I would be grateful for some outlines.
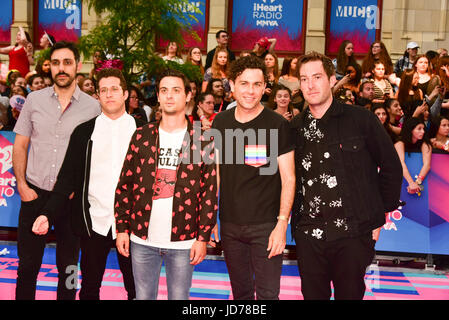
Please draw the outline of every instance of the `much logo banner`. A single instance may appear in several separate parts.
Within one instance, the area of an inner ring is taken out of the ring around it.
[[[1,2],[0,19],[0,43],[5,43],[9,44],[11,40],[11,29],[13,9],[13,0],[2,0]]]
[[[77,42],[79,37],[81,36],[81,30],[82,14],[81,16],[82,5],[81,0],[38,0],[38,39],[40,39],[45,32],[54,36],[57,41],[65,40],[66,41]]]
[[[303,42],[305,22],[304,15],[306,5],[306,1],[276,0],[252,0],[240,1],[234,0],[232,3],[232,13],[231,50],[239,51],[244,50],[251,50],[259,39],[263,37],[274,38],[278,40],[275,48],[276,52],[281,52],[302,53],[304,50]]]
[[[368,53],[372,43],[376,41],[377,32],[380,28],[380,21],[381,11],[379,5],[381,1],[375,0],[328,0],[328,20],[326,46],[326,53],[329,55],[337,55],[340,44],[345,40],[351,41],[354,45],[354,54],[362,55]]]

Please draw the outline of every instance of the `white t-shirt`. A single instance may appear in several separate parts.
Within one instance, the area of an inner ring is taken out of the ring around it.
[[[187,127],[183,130],[173,133],[168,133],[159,127],[159,146],[160,152],[158,156],[158,165],[155,180],[152,206],[149,224],[148,237],[146,241],[134,235],[130,237],[131,241],[139,244],[168,249],[190,249],[195,239],[183,241],[170,241],[171,237],[172,225],[173,197],[180,151],[182,147],[182,143],[187,130]]]
[[[102,113],[95,121],[95,126],[91,137],[92,145],[88,199],[90,206],[89,210],[92,222],[92,230],[101,235],[106,236],[111,228],[114,240],[116,236],[116,228],[114,214],[114,198],[117,185],[123,164],[129,145],[130,140],[136,129],[136,124],[134,118],[125,112],[120,118],[113,120],[109,118]]]

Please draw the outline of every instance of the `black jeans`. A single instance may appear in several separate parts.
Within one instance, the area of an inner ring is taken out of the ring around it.
[[[269,237],[274,228],[277,223],[271,223],[243,226],[230,223],[221,222],[220,226],[222,247],[230,279],[234,300],[254,300],[256,294],[258,300],[275,300],[279,299],[280,285],[280,281],[282,269],[282,255],[275,256],[268,260],[269,251],[267,251]]]
[[[367,268],[371,263],[375,253],[375,242],[372,238],[372,233],[363,236],[352,238],[346,238],[328,242],[316,239],[297,230],[295,234],[298,264],[301,280],[301,290],[305,300],[329,300],[331,297],[331,282],[333,283],[334,289],[334,298],[337,300],[362,300],[366,289],[364,278]]]
[[[41,266],[48,233],[45,235],[35,235],[32,231],[32,226],[36,218],[41,214],[41,210],[44,206],[49,198],[50,192],[38,188],[29,184],[37,193],[38,198],[29,202],[22,202],[19,214],[17,247],[18,251],[19,263],[17,274],[16,291],[16,300],[34,300],[35,298],[37,277]],[[70,227],[69,208],[69,200],[66,205],[63,211],[54,222],[54,228],[56,236],[56,262],[58,273],[57,300],[75,300],[77,288],[78,272],[77,266],[79,257],[79,238],[74,235]]]
[[[79,296],[80,300],[99,300],[100,289],[106,265],[108,255],[111,249],[111,247],[115,245],[115,240],[112,239],[111,229],[106,237],[92,231],[91,237],[81,237],[81,260],[80,265],[82,277],[80,294]],[[128,300],[134,299],[136,295],[132,270],[131,257],[127,258],[117,252],[117,256],[120,269],[123,275],[124,286],[128,295]]]

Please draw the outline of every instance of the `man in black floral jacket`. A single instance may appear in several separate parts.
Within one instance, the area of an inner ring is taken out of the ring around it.
[[[349,106],[338,103],[332,98],[332,88],[336,81],[334,68],[330,59],[321,54],[313,52],[300,58],[297,67],[302,91],[309,107],[292,121],[292,126],[296,131],[296,151],[295,155],[297,190],[293,207],[292,230],[296,241],[298,265],[302,282],[302,292],[305,299],[331,299],[331,282],[333,282],[335,299],[363,299],[365,290],[364,275],[374,256],[374,247],[381,227],[385,222],[385,213],[392,211],[398,207],[402,180],[401,164],[390,139],[374,114],[367,110],[356,106]]]
[[[217,177],[212,143],[205,142],[200,127],[193,127],[185,115],[185,104],[190,100],[189,82],[183,74],[173,70],[167,70],[161,76],[158,86],[158,100],[162,109],[162,118],[159,123],[151,123],[137,129],[130,143],[116,192],[115,213],[117,228],[117,248],[122,255],[128,256],[131,242],[133,272],[136,286],[136,299],[157,299],[160,271],[164,259],[168,291],[168,299],[188,299],[192,280],[193,268],[203,260],[206,254],[206,245],[210,238],[211,231],[216,222],[217,202]]]

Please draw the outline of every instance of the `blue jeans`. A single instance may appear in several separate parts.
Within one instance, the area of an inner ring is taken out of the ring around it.
[[[136,300],[157,300],[160,273],[163,260],[165,263],[165,267],[167,284],[168,300],[188,300],[192,281],[194,266],[190,264],[190,250],[164,249],[138,244],[131,241],[132,261],[132,266],[136,291]]]

